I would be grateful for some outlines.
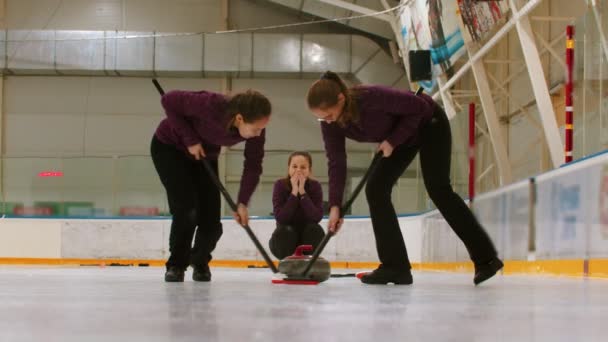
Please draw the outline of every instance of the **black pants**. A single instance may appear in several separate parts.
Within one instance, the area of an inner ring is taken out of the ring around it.
[[[167,268],[173,266],[186,269],[189,264],[195,266],[207,264],[211,259],[211,254],[222,234],[220,193],[200,161],[192,160],[183,152],[170,145],[164,144],[154,137],[151,144],[151,154],[155,167],[166,190],[172,221],[169,240],[170,256],[166,264]],[[217,160],[208,160],[217,174],[218,167]],[[194,236],[194,245],[191,244]]]
[[[377,168],[371,175],[366,186],[366,194],[376,241],[376,245],[379,258],[383,265],[390,268],[411,268],[404,241],[399,226],[395,210],[391,200],[391,191],[396,182],[415,157],[419,150],[422,173],[426,190],[440,212],[457,235],[464,243],[473,262],[477,264],[488,262],[497,255],[494,245],[464,201],[453,191],[450,180],[451,144],[451,134],[449,122],[445,112],[437,105],[432,120],[421,131],[419,147],[400,145],[395,149],[390,157],[382,159]]]
[[[270,239],[269,244],[270,249],[273,255],[279,259],[282,259],[293,254],[297,246],[304,245],[312,245],[313,249],[316,248],[323,238],[325,234],[321,226],[315,223],[308,223],[310,224],[296,225],[284,225],[278,224]]]

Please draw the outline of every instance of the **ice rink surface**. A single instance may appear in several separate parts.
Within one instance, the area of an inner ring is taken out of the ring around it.
[[[1,266],[0,271],[0,341],[79,341],[144,342],[161,341],[278,341],[282,342],[311,341],[373,341],[377,342],[410,341],[608,341],[608,280],[598,280],[532,276],[498,276],[478,287],[473,286],[471,274],[414,272],[414,284],[410,286],[378,286],[361,284],[356,278],[333,278],[319,285],[271,285],[272,273],[266,269],[242,269],[212,268],[213,278],[212,283],[194,283],[188,270],[185,283],[164,283],[163,278],[164,269],[156,267],[25,267]],[[332,270],[336,273],[353,271]]]

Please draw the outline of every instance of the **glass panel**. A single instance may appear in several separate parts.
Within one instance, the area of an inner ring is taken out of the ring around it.
[[[60,215],[64,212],[64,208],[62,204],[62,188],[64,183],[62,160],[49,158],[5,158],[3,165],[3,174],[4,182],[3,186],[4,194],[3,212],[8,215],[23,216],[49,216]]]

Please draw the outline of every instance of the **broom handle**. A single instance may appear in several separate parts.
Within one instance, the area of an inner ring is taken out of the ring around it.
[[[345,214],[352,205],[352,204],[362,189],[370,175],[377,166],[383,155],[380,150],[374,157],[370,166],[349,198],[345,204],[341,207],[340,212],[340,218],[343,218]],[[307,277],[314,263],[318,258],[328,242],[335,233],[328,231],[328,232],[315,250],[312,256],[302,274],[302,277]]]

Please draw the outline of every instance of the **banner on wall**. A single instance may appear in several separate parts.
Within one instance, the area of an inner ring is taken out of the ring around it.
[[[152,207],[132,206],[121,206],[119,210],[119,215],[122,216],[158,216],[160,212],[158,207]]]
[[[430,50],[433,66],[433,72],[435,76],[444,73],[448,79],[454,74],[454,63],[465,54],[463,34],[460,29],[461,15],[466,16],[468,25],[464,24],[474,35],[480,39],[503,17],[508,8],[503,1],[488,1],[482,3],[470,0],[412,0],[409,5],[401,8],[400,18],[401,32],[404,43],[409,51],[414,50]],[[436,85],[436,81],[423,81],[418,83],[428,92],[432,92]]]
[[[472,41],[479,41],[485,38],[488,33],[504,18],[506,13],[509,9],[505,1],[484,1],[482,2],[474,0],[458,0],[458,5],[463,23],[471,37]]]
[[[573,170],[567,174],[555,177],[546,176],[537,178],[537,204],[535,217],[536,221],[536,246],[538,259],[577,259],[585,257],[587,250],[587,236],[588,210],[591,204],[589,200],[590,176],[588,169]]]
[[[456,1],[426,0],[414,0],[410,6],[403,7],[400,14],[401,32],[408,50],[430,50],[433,66],[433,75],[445,73],[448,78],[454,74],[453,63],[464,54],[464,43],[459,26]],[[424,81],[419,83],[429,93],[435,86],[435,81]]]
[[[558,257],[580,257],[585,248],[585,238],[583,235],[585,231],[585,209],[582,205],[582,195],[584,191],[584,181],[579,182],[570,180],[559,180],[552,183],[552,207],[551,216],[555,219],[554,223],[555,235],[555,251]]]

